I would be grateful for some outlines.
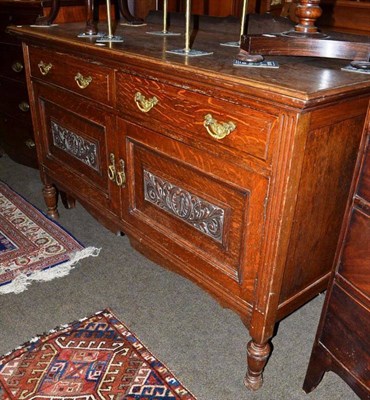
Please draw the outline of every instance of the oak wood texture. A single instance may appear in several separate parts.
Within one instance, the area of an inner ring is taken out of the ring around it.
[[[370,95],[370,76],[340,71],[345,61],[279,58],[280,68],[276,70],[240,69],[232,66],[235,49],[221,47],[219,43],[233,40],[234,34],[198,30],[193,46],[214,51],[211,57],[184,58],[166,53],[168,48],[182,48],[183,38],[148,38],[146,30],[159,30],[159,26],[136,27],[133,32],[119,27],[117,33],[124,36],[124,43],[98,47],[92,39],[79,39],[75,37],[84,24],[65,24],[46,31],[28,27],[13,27],[9,30],[23,40],[28,84],[42,179],[47,189],[45,194],[50,214],[55,215],[57,200],[49,188],[53,185],[79,201],[100,221],[114,231],[125,231],[134,247],[153,260],[186,276],[214,296],[222,304],[240,315],[252,338],[247,348],[248,368],[245,383],[250,389],[258,389],[262,383],[262,371],[270,353],[270,342],[276,322],[295,310],[325,288],[328,281]],[[108,102],[89,91],[94,79],[86,89],[75,88],[74,76],[83,67],[83,74],[89,75],[89,62],[92,76],[108,77]],[[208,113],[218,122],[209,129],[223,130],[223,123],[233,122],[236,128],[223,139],[215,139],[208,134],[203,122]],[[36,67],[46,54],[53,66],[47,75],[38,74]]]
[[[365,126],[347,207],[344,217],[341,232],[334,263],[334,268],[325,301],[303,388],[307,392],[312,391],[320,382],[325,372],[332,370],[344,379],[362,399],[370,399],[370,379],[369,375],[370,355],[369,347],[370,343],[370,250],[369,246],[370,230],[370,152],[369,142],[370,132],[370,107],[367,122]]]

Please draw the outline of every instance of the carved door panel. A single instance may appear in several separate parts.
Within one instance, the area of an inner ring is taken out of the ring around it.
[[[146,237],[147,242],[152,244],[155,251],[170,258],[175,254],[183,259],[184,263],[182,270],[206,284],[212,285],[214,290],[224,290],[231,291],[241,298],[252,300],[253,285],[258,264],[263,226],[264,207],[268,181],[264,176],[229,165],[217,157],[199,150],[147,129],[119,120],[117,125],[119,136],[124,138],[121,148],[125,154],[127,179],[125,196],[123,198],[123,217],[130,230]]]
[[[60,189],[65,190],[70,194],[76,193],[79,197],[90,204],[109,209],[114,214],[119,208],[119,189],[116,183],[116,162],[113,147],[115,130],[114,119],[110,114],[97,108],[94,104],[60,90],[40,84],[34,84],[38,120],[37,136],[39,134],[38,151],[42,172],[47,170],[47,174]]]

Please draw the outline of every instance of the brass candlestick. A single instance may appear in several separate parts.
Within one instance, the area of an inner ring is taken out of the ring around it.
[[[241,37],[244,33],[246,17],[247,14],[248,0],[243,0],[243,5],[241,19],[240,34],[239,41],[234,41],[230,42],[220,43],[220,45],[230,47],[235,47],[239,48],[240,46],[240,39]]]
[[[175,32],[171,32],[167,30],[168,14],[168,0],[164,0],[163,7],[163,27],[162,31],[148,31],[147,34],[162,36],[178,36],[182,34]]]
[[[185,29],[185,48],[181,49],[171,50],[167,50],[167,53],[193,57],[196,56],[200,56],[209,55],[213,54],[213,52],[209,52],[198,50],[191,49],[190,44],[190,28],[191,6],[191,0],[187,0],[186,3],[186,7],[185,20],[186,24]]]
[[[112,31],[111,12],[111,4],[110,0],[106,0],[107,14],[108,34],[100,37],[96,40],[96,43],[106,43],[119,42],[123,42],[123,38],[121,36],[117,36],[113,35]]]

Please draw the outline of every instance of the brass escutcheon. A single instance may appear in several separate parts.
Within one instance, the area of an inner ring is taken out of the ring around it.
[[[236,129],[236,124],[230,121],[229,122],[219,123],[215,120],[211,114],[208,114],[204,116],[204,120],[203,124],[207,131],[209,135],[218,140],[225,138],[228,135]]]
[[[159,101],[158,100],[155,96],[150,99],[147,100],[140,92],[136,92],[134,99],[139,110],[145,113],[149,112]]]
[[[78,72],[75,76],[75,78],[74,78],[79,88],[84,89],[92,82],[92,77],[90,76],[84,77],[82,74]]]
[[[23,70],[24,67],[22,63],[18,61],[17,61],[13,63],[11,67],[14,72],[19,73]]]
[[[42,61],[40,61],[38,65],[40,71],[43,76],[47,75],[51,69],[53,65],[51,63],[47,64],[46,64]]]

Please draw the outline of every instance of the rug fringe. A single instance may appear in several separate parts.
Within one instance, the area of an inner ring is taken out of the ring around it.
[[[28,276],[24,274],[18,276],[10,283],[0,287],[0,294],[4,294],[13,293],[17,294],[23,292],[34,281],[49,281],[55,278],[59,278],[68,275],[69,273],[81,259],[86,258],[91,256],[96,257],[99,255],[101,249],[94,247],[87,247],[73,254],[69,260],[59,265],[54,266],[47,269],[36,272]]]

